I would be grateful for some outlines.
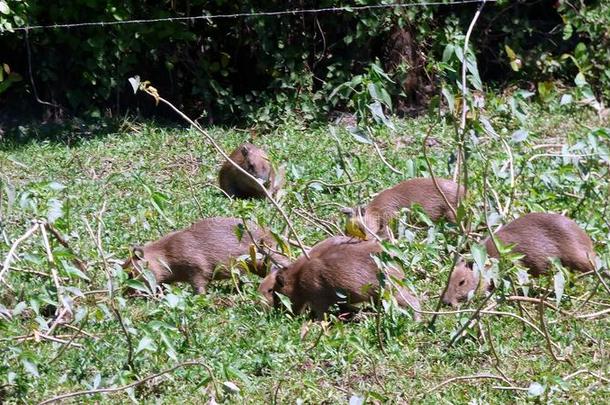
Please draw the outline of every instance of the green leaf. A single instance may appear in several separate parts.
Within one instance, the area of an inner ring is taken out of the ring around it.
[[[587,83],[586,79],[583,73],[581,72],[579,72],[576,76],[574,80],[574,82],[576,85],[576,86],[580,88],[586,85]]]
[[[471,248],[471,252],[476,265],[481,270],[483,270],[485,266],[485,263],[487,259],[487,251],[485,245],[479,244],[473,244]]]
[[[455,112],[455,97],[448,87],[444,86],[443,85],[441,92],[446,101],[447,104],[449,109],[452,114]]]
[[[22,359],[22,363],[26,371],[30,374],[36,378],[40,377],[39,376],[38,368],[36,364],[26,359]]]
[[[140,280],[132,279],[128,279],[125,283],[126,286],[133,289],[144,292],[148,294],[152,294],[152,293],[148,287]]]
[[[168,337],[164,332],[160,332],[161,339],[166,347],[165,353],[172,359],[176,361],[178,360],[177,355],[177,353],[171,341]]]
[[[354,395],[350,397],[349,401],[349,405],[363,405],[365,401],[365,398],[361,396]]]
[[[137,74],[136,76],[129,78],[128,80],[132,87],[134,92],[134,94],[136,94],[139,88],[140,84],[140,78]]]
[[[529,135],[528,131],[523,129],[520,129],[516,131],[511,135],[512,142],[519,143],[527,139],[528,135]]]
[[[281,304],[291,313],[293,313],[292,303],[288,297],[280,293],[276,292],[275,291],[276,296],[280,299]]]
[[[556,303],[559,308],[559,306],[564,292],[565,284],[565,277],[561,268],[562,267],[559,267],[554,275],[554,288]]]
[[[450,44],[447,44],[443,52],[442,59],[443,62],[446,63],[450,60],[451,56],[454,54],[455,50],[455,49],[454,45]]]
[[[50,199],[47,204],[47,221],[52,224],[58,219],[63,216],[63,202],[59,200],[55,199]]]
[[[560,101],[560,105],[567,105],[571,104],[573,100],[573,96],[570,94],[563,94]]]
[[[505,50],[507,54],[507,55],[511,61],[515,60],[517,57],[516,53],[507,45],[505,45]]]
[[[72,276],[88,281],[91,279],[80,270],[71,264],[67,262],[62,260],[63,269],[67,275]]]
[[[11,10],[6,2],[2,0],[0,0],[0,13],[7,15],[9,14]]]
[[[222,383],[222,387],[225,391],[226,392],[230,394],[237,394],[241,391],[240,390],[237,386],[237,385],[232,382],[228,381],[226,381]]]
[[[135,352],[135,354],[137,354],[142,351],[145,350],[153,352],[157,350],[157,347],[153,340],[147,336],[144,336],[140,341]]]
[[[165,298],[165,300],[170,308],[176,308],[181,300],[181,298],[174,294],[167,294]]]
[[[65,189],[66,187],[66,186],[58,182],[54,181],[52,182],[50,182],[47,186],[50,190],[57,191],[61,191]]]
[[[368,136],[364,131],[359,128],[353,128],[349,129],[349,131],[352,136],[353,136],[355,140],[361,143],[368,144],[372,144],[372,142]]]
[[[528,390],[528,395],[531,397],[536,397],[541,396],[545,389],[544,386],[537,382],[532,382],[529,387]]]
[[[573,27],[571,24],[567,23],[568,24],[564,25],[563,33],[563,37],[561,38],[565,41],[572,37],[573,31]]]

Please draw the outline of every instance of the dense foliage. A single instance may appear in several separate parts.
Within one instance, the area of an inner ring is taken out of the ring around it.
[[[4,64],[0,78],[0,96],[7,110],[30,111],[36,97],[61,107],[38,106],[57,115],[119,115],[129,108],[148,109],[131,92],[126,79],[136,74],[151,82],[167,97],[193,114],[215,122],[246,118],[264,123],[284,112],[293,111],[307,121],[348,104],[350,100],[333,91],[376,62],[392,78],[386,87],[397,110],[405,112],[426,103],[437,91],[439,71],[443,71],[443,53],[448,41],[464,32],[477,5],[418,7],[225,19],[41,30],[11,32],[14,28],[28,25],[98,21],[120,21],[137,18],[155,18],[352,5],[378,4],[379,0],[360,0],[348,3],[334,0],[290,2],[195,0],[154,3],[135,1],[77,1],[1,0],[0,5],[0,63]],[[575,83],[588,100],[610,97],[609,44],[610,7],[606,1],[544,0],[540,1],[500,1],[486,6],[473,38],[473,46],[484,79],[503,85],[519,80],[528,82],[545,100],[554,95],[559,84],[550,80],[561,79],[568,85]],[[28,74],[28,55],[31,59],[33,86]]]

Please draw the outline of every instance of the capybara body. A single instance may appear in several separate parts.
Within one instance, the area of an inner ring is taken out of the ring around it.
[[[259,289],[270,305],[277,305],[275,291],[289,297],[294,313],[300,313],[305,306],[309,306],[317,318],[321,319],[331,306],[338,303],[350,305],[377,299],[379,290],[379,269],[370,255],[382,251],[378,242],[373,240],[365,241],[342,236],[338,236],[324,240],[313,247],[309,252],[310,259],[302,256],[292,264],[269,274],[262,282]],[[398,304],[404,307],[410,306],[420,311],[419,301],[405,288],[399,286],[394,292]],[[388,273],[392,277],[399,280],[403,278],[402,273],[391,268]],[[415,312],[415,318],[419,320],[419,315]],[[387,287],[392,284],[387,280]]]
[[[231,277],[230,268],[231,260],[243,255],[247,255],[252,241],[251,234],[258,244],[263,243],[268,243],[267,234],[252,224],[248,224],[248,233],[245,229],[240,241],[237,236],[236,227],[243,223],[240,219],[218,217],[204,219],[183,230],[172,232],[156,241],[148,243],[141,247],[134,248],[134,255],[123,264],[124,268],[138,267],[142,269],[142,262],[146,262],[146,266],[154,275],[157,283],[163,283],[186,282],[192,285],[196,293],[203,293],[211,279],[222,279]],[[265,271],[261,262],[259,268],[251,270],[264,277]]]
[[[514,245],[512,250],[525,256],[520,260],[532,276],[538,276],[546,272],[550,265],[550,258],[554,257],[560,260],[563,266],[579,272],[586,272],[592,270],[595,256],[591,239],[574,221],[560,214],[546,213],[529,213],[503,226],[495,233],[496,239],[505,245]],[[476,290],[479,285],[479,276],[468,263],[461,261],[452,272],[447,291],[443,298],[444,303],[455,306],[460,302],[467,300]],[[484,243],[489,256],[499,259],[499,254],[492,240],[489,236]],[[483,285],[484,289],[494,288],[490,285]]]
[[[268,156],[265,151],[249,143],[246,143],[241,145],[233,151],[229,157],[233,161],[259,181],[254,181],[241,172],[228,161],[224,162],[219,172],[219,184],[221,189],[226,192],[229,196],[243,199],[252,198],[265,198],[265,194],[261,187],[264,187],[273,194],[276,190],[273,189],[274,185],[275,175]]]
[[[437,221],[443,218],[455,223],[455,216],[431,178],[417,178],[404,181],[378,194],[367,206],[344,210],[352,221],[358,221],[362,218],[367,232],[383,237],[387,236],[386,228],[389,222],[401,209],[410,207],[414,204],[419,204],[432,221]],[[436,180],[439,187],[452,207],[456,210],[460,199],[465,195],[462,187],[458,189],[458,185],[450,180],[440,178]]]

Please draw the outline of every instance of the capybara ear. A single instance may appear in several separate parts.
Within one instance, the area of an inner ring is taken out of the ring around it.
[[[249,153],[249,149],[247,145],[243,145],[241,148],[241,152],[244,157],[247,157]]]
[[[135,258],[139,260],[144,260],[144,252],[143,247],[137,245],[132,247],[132,257]]]

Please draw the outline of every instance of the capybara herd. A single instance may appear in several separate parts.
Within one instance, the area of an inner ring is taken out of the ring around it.
[[[351,311],[354,304],[378,301],[381,285],[391,291],[398,305],[411,310],[415,319],[420,320],[420,303],[416,294],[404,286],[405,275],[401,269],[378,264],[374,257],[382,251],[381,241],[392,234],[391,221],[403,209],[409,209],[416,205],[433,221],[455,222],[457,209],[464,196],[464,189],[449,179],[413,178],[382,191],[366,205],[343,209],[349,225],[364,230],[360,236],[334,236],[319,242],[304,255],[291,262],[282,253],[271,233],[241,219],[220,217],[203,219],[184,230],[173,232],[156,241],[135,247],[123,267],[135,276],[146,267],[159,283],[188,282],[196,293],[204,293],[211,280],[230,278],[239,258],[243,259],[241,268],[263,277],[258,290],[268,306],[279,306],[279,294],[290,300],[294,313],[300,313],[308,307],[319,320],[334,306]],[[595,256],[591,239],[574,221],[562,215],[549,213],[528,213],[503,226],[483,242],[489,256],[499,259],[496,243],[508,246],[521,255],[520,263],[535,277],[547,272],[552,258],[557,258],[564,267],[580,272],[593,271]],[[247,142],[231,153],[219,171],[219,186],[228,196],[238,198],[263,198],[276,192],[274,168],[266,152]],[[461,259],[453,270],[442,300],[447,305],[457,306],[480,291],[488,292],[494,288],[493,283],[484,281],[470,263]],[[246,176],[242,170],[253,176]]]

